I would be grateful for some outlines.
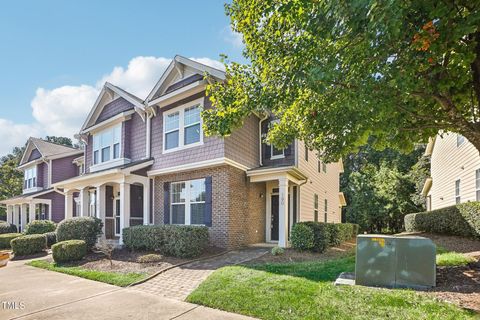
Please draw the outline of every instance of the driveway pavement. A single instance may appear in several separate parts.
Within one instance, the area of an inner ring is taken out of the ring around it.
[[[75,319],[178,319],[182,320],[191,319],[252,319],[246,317],[167,298],[132,288],[123,288],[37,268],[26,266],[24,261],[9,262],[7,267],[0,269],[0,319]]]

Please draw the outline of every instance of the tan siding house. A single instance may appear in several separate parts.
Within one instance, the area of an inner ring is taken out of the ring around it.
[[[454,205],[460,203],[479,200],[480,192],[480,156],[478,151],[467,139],[460,135],[453,133],[447,133],[431,139],[427,147],[426,154],[431,156],[431,177],[426,181],[422,192],[427,198],[427,210],[434,210]],[[479,183],[476,182],[478,176]]]

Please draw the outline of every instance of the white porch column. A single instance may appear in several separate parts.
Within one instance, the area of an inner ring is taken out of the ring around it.
[[[13,224],[17,226],[17,230],[19,228],[20,224],[19,216],[18,214],[20,209],[20,205],[14,205],[13,208]]]
[[[29,221],[31,222],[35,220],[35,210],[36,206],[34,202],[30,202],[29,205]]]
[[[26,224],[27,224],[26,220],[27,214],[27,204],[21,204],[20,207],[21,217],[21,221],[22,231],[25,230]]]
[[[143,224],[146,225],[150,224],[150,181],[148,180],[147,182],[143,184]]]
[[[123,229],[129,227],[130,221],[130,185],[124,182],[121,182],[120,185],[120,235],[119,244],[123,244],[122,233]]]
[[[279,237],[278,246],[284,248],[288,247],[288,209],[289,205],[288,192],[288,180],[285,176],[279,179]]]
[[[80,205],[80,211],[79,215],[83,217],[88,216],[89,208],[89,191],[87,187],[84,188],[79,191]]]
[[[105,236],[105,215],[106,195],[106,185],[96,186],[96,207],[97,217],[102,220],[103,224],[102,231],[103,232],[102,237],[103,239]]]
[[[7,205],[7,222],[12,223],[10,224],[14,224],[14,223],[13,206],[11,205]]]
[[[69,190],[65,190],[65,213],[64,217],[65,219],[69,219],[73,217],[73,191]]]

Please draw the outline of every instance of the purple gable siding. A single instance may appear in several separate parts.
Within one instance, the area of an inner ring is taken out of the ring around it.
[[[36,159],[39,159],[41,157],[41,153],[37,150],[39,149],[34,148],[31,152],[29,157],[27,161],[28,162],[32,161]]]
[[[34,198],[43,199],[47,199],[51,200],[51,218],[54,222],[58,223],[59,222],[65,218],[65,200],[63,195],[54,191],[41,195]]]
[[[95,123],[96,124],[97,124],[125,111],[130,110],[134,108],[133,104],[129,102],[123,98],[119,97],[121,98],[116,99],[113,101],[104,106],[104,107],[97,119]]]
[[[75,155],[63,158],[52,160],[52,183],[54,183],[68,179],[78,175],[78,167],[71,162],[80,155]]]
[[[203,75],[199,74],[194,74],[171,85],[166,89],[165,94],[166,94],[179,89],[197,81],[201,80],[205,77]]]
[[[90,134],[88,137],[88,143],[85,148],[85,173],[89,173],[90,172],[90,168],[93,164],[93,138]]]
[[[137,161],[145,158],[146,152],[146,124],[137,112],[132,115],[132,118],[124,123],[125,129],[125,134],[122,139],[125,141],[125,157],[130,159],[133,161]]]
[[[163,112],[191,101],[199,98],[204,97],[204,109],[208,109],[212,107],[209,99],[205,96],[205,92],[201,92],[185,99],[176,102],[159,110],[156,117],[152,117],[151,128],[152,132],[151,141],[151,146],[152,150],[151,154],[155,161],[150,170],[160,169],[207,160],[223,157],[225,153],[224,150],[224,139],[212,136],[210,137],[203,136],[203,145],[173,152],[163,154]]]
[[[121,142],[122,146],[121,151],[123,157],[130,159],[131,155],[130,150],[131,143],[130,145],[130,135],[132,122],[129,120],[122,123],[122,138]]]
[[[37,187],[47,188],[48,186],[48,165],[45,163],[43,162],[37,165]]]

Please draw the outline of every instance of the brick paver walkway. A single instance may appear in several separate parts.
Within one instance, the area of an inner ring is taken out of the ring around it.
[[[148,281],[131,288],[182,301],[215,270],[225,266],[239,264],[256,258],[268,252],[268,249],[262,248],[249,248],[245,249],[232,251],[220,256],[205,260],[198,261],[171,269],[159,275]]]

